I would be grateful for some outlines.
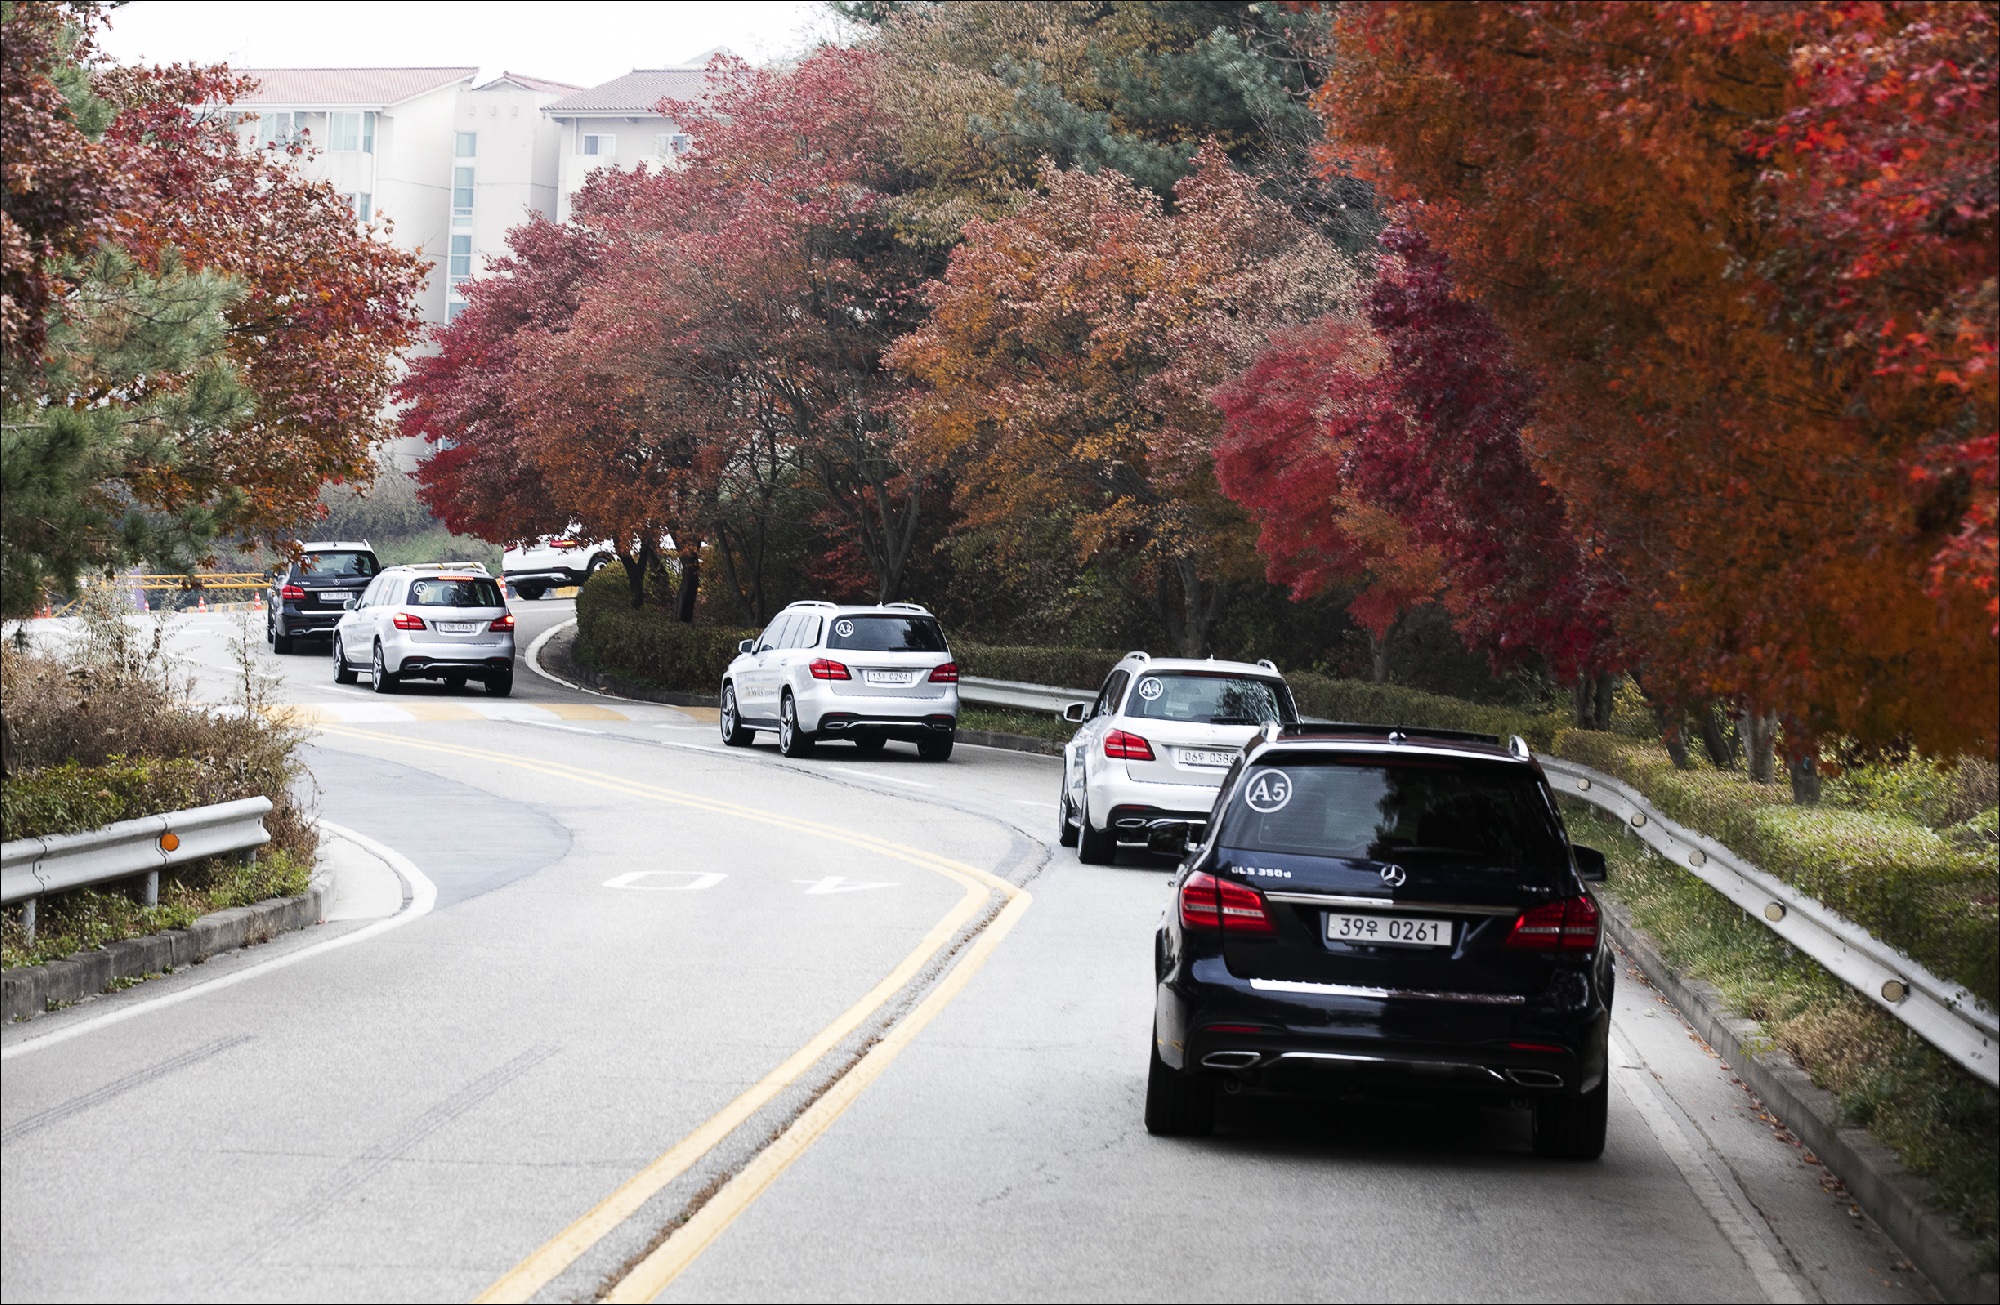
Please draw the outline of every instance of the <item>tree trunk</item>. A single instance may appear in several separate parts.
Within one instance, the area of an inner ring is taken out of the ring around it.
[[[1693,766],[1684,731],[1684,723],[1678,713],[1662,713],[1661,722],[1662,740],[1676,769],[1689,771]]]
[[[1370,650],[1370,664],[1371,682],[1377,684],[1387,684],[1387,678],[1389,645],[1394,633],[1394,626],[1390,625],[1379,636],[1372,630],[1368,631]]]
[[[689,625],[694,622],[700,579],[700,551],[698,543],[690,546],[684,546],[679,553],[679,575],[675,606],[675,621]]]
[[[1577,729],[1588,730],[1593,729],[1593,700],[1591,692],[1592,680],[1588,674],[1580,673],[1572,688],[1572,707],[1574,724]]]
[[[637,554],[629,554],[621,550],[618,555],[623,564],[627,580],[630,606],[634,611],[643,607],[645,598],[645,576],[647,556],[651,549],[650,541],[642,539]]]
[[[1758,714],[1746,711],[1740,719],[1739,727],[1745,742],[1747,774],[1752,782],[1766,784],[1775,782],[1776,761],[1775,752],[1776,718],[1774,714]]]
[[[1616,676],[1605,672],[1597,677],[1594,685],[1593,728],[1599,731],[1610,731],[1615,693]]]
[[[1704,750],[1711,764],[1720,770],[1734,769],[1735,764],[1734,749],[1723,729],[1719,713],[1713,703],[1703,703],[1696,713]]]
[[[1818,772],[1814,756],[1807,754],[1788,764],[1794,804],[1804,806],[1818,805],[1822,794],[1822,778]]]

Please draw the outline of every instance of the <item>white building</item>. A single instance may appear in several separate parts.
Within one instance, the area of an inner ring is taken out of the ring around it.
[[[673,162],[690,147],[690,137],[680,125],[657,111],[663,100],[695,100],[703,94],[707,84],[706,65],[715,54],[728,52],[718,48],[685,65],[655,69],[640,69],[601,85],[572,94],[547,105],[542,112],[560,127],[561,141],[556,220],[568,221],[571,199],[590,173],[605,166],[630,170],[644,164],[656,167]]]

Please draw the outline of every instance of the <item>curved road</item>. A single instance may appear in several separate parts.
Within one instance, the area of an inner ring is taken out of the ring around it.
[[[1619,990],[1610,1146],[1595,1165],[1536,1161],[1523,1114],[1379,1104],[1318,1105],[1226,1099],[1217,1136],[1195,1142],[1151,1139],[1139,1121],[1151,1008],[1150,941],[1170,867],[1138,856],[1091,868],[1053,845],[1055,760],[969,746],[935,766],[900,744],[867,761],[835,744],[807,762],[720,747],[711,713],[602,698],[522,672],[511,700],[423,685],[391,698],[332,684],[324,656],[262,657],[273,696],[315,732],[307,753],[340,876],[339,919],[4,1031],[0,1298],[49,1299],[1372,1299],[1924,1300],[1930,1292],[1649,989],[1629,975]],[[173,638],[218,698],[226,692],[237,617],[184,618]],[[522,644],[572,614],[569,602],[517,603]]]

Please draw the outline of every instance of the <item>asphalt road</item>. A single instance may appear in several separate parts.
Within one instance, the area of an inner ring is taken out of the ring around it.
[[[1055,760],[969,746],[932,765],[901,744],[868,761],[837,745],[804,762],[720,747],[711,713],[603,698],[521,672],[510,700],[422,685],[394,698],[334,685],[319,653],[261,661],[273,698],[314,731],[308,757],[344,886],[344,919],[7,1029],[0,1039],[0,1299],[1225,1299],[1923,1300],[1929,1290],[1653,993],[1629,974],[1618,991],[1610,1143],[1601,1162],[1565,1165],[1533,1158],[1524,1113],[1387,1104],[1329,1106],[1226,1098],[1216,1137],[1151,1139],[1140,1118],[1151,1006],[1150,942],[1171,867],[1139,856],[1092,868],[1054,845]],[[172,638],[218,697],[236,674],[227,648],[235,617],[183,617]],[[572,613],[569,602],[517,603],[522,645]]]

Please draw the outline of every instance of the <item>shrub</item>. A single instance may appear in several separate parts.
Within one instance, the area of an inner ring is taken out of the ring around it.
[[[1080,690],[1091,697],[1124,653],[1098,649],[954,643],[953,653],[962,674],[981,677]]]
[[[1396,685],[1326,677],[1307,672],[1286,676],[1302,715],[1349,723],[1422,727],[1471,731],[1495,735],[1503,740],[1517,734],[1537,750],[1547,750],[1566,721],[1565,716],[1532,714],[1502,707],[1488,706]]]
[[[116,822],[233,799],[245,795],[201,759],[187,758],[126,760],[119,758],[104,766],[86,767],[73,762],[12,775],[0,790],[0,839],[11,841],[22,838],[85,832]]]
[[[577,599],[578,636],[574,655],[582,665],[627,676],[642,683],[670,691],[715,694],[723,672],[743,639],[756,637],[758,630],[679,623],[668,613],[650,606],[632,609],[623,565],[615,562],[601,569],[579,592]]]

